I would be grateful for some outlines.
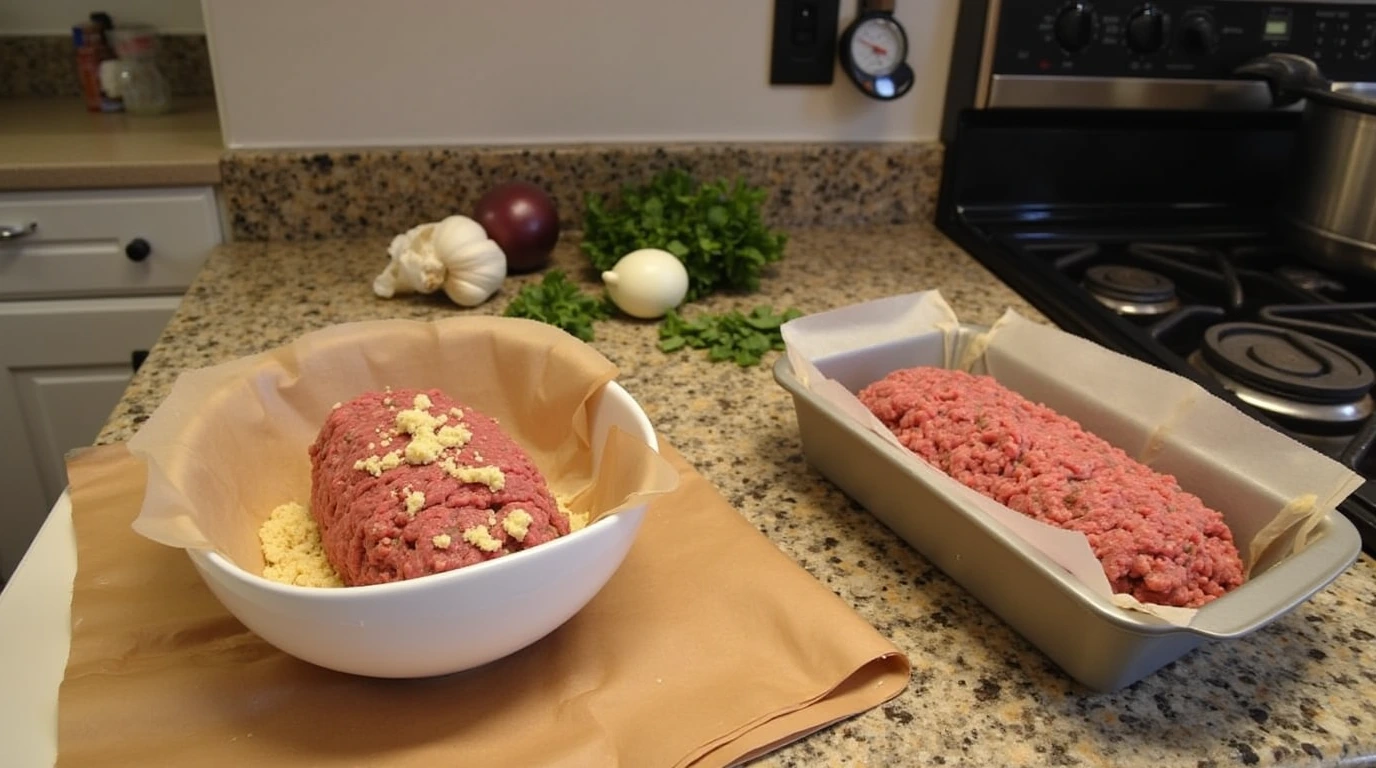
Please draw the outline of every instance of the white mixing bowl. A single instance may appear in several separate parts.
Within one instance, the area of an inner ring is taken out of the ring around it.
[[[194,565],[221,603],[252,631],[282,651],[321,667],[365,676],[399,678],[442,675],[476,667],[518,651],[552,632],[588,604],[618,569],[638,533],[646,508],[641,505],[602,519],[581,530],[527,550],[452,571],[394,583],[334,589],[284,585],[245,571],[219,553],[188,550]],[[658,451],[653,428],[640,406],[621,386],[611,381],[593,401],[590,419],[595,468],[600,465],[602,443],[613,424]]]

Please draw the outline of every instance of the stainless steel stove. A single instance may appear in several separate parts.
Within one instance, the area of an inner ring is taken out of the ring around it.
[[[1231,74],[1240,64],[1270,51],[1311,56],[1336,82],[1376,82],[1376,3],[1085,1],[962,2],[943,130],[947,149],[937,226],[1056,323],[1072,332],[1192,379],[1256,418],[1353,467],[1370,480],[1340,508],[1361,530],[1366,551],[1376,553],[1376,427],[1372,394],[1376,379],[1376,280],[1319,267],[1277,226],[1276,205],[1285,189],[1303,107],[1274,110],[1264,83]]]

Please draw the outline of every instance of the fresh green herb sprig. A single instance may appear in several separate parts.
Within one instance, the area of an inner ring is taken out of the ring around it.
[[[594,339],[593,322],[610,316],[610,309],[606,301],[583,292],[558,269],[546,273],[542,281],[524,286],[513,299],[504,312],[505,316],[532,319],[559,327],[587,343]]]
[[[740,180],[730,185],[724,180],[700,184],[684,171],[672,169],[656,175],[646,186],[623,186],[618,206],[608,206],[599,195],[588,195],[581,247],[597,270],[610,270],[623,255],[642,248],[658,248],[671,252],[682,261],[690,277],[686,301],[693,301],[719,290],[758,291],[763,267],[782,258],[788,235],[766,228],[760,210],[767,193]]]
[[[659,348],[666,353],[685,348],[708,349],[708,360],[715,362],[730,360],[743,368],[758,365],[767,351],[784,349],[780,328],[786,322],[801,316],[802,312],[792,307],[778,314],[772,307],[762,305],[755,308],[749,314],[733,311],[720,314],[705,314],[688,321],[675,311],[669,311],[661,325]]]

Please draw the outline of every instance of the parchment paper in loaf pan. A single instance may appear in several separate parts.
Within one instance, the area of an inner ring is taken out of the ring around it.
[[[1064,331],[1030,321],[1010,310],[989,330],[964,326],[938,291],[932,290],[852,305],[794,320],[782,327],[788,363],[801,386],[896,449],[920,479],[970,510],[991,517],[1078,578],[1099,598],[1135,615],[1149,614],[1176,626],[1192,626],[1201,610],[1140,603],[1129,595],[1114,594],[1084,535],[1037,522],[966,487],[907,450],[853,393],[897,368],[919,365],[937,365],[993,375],[1000,383],[1067,416],[1153,469],[1174,475],[1182,487],[1222,513],[1235,538],[1251,579],[1311,545],[1318,526],[1364,479],[1332,459],[1260,423],[1185,378],[1115,352]],[[1247,588],[1246,584],[1203,608],[1219,614],[1230,609],[1229,598]]]

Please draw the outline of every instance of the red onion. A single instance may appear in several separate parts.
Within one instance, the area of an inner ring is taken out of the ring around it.
[[[557,209],[551,197],[541,188],[529,183],[516,181],[499,184],[483,195],[476,204],[473,218],[483,226],[489,237],[498,244],[506,255],[508,272],[515,273],[538,270],[546,266],[558,238],[560,229]]]

